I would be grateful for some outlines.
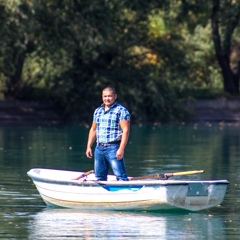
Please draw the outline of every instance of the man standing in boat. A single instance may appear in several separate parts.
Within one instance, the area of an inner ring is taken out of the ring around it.
[[[95,161],[94,165],[95,171],[95,175],[97,179],[103,181],[107,181],[107,176],[110,165],[117,179],[123,181],[128,181],[125,164],[124,157],[124,153],[128,140],[130,132],[130,114],[128,110],[117,102],[117,94],[114,87],[105,87],[102,92],[102,96],[103,104],[94,111],[93,120],[89,133],[87,145],[86,155],[89,159],[93,157],[92,146],[96,140],[97,142],[94,154],[95,156]]]

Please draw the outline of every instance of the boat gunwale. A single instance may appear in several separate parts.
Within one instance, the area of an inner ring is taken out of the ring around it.
[[[174,180],[170,179],[146,180],[121,181],[108,181],[88,180],[86,179],[82,181],[75,180],[69,179],[71,180],[62,180],[60,179],[56,180],[51,178],[47,178],[42,176],[38,173],[37,174],[34,170],[43,170],[52,171],[50,170],[58,171],[62,171],[64,172],[66,170],[44,169],[39,168],[37,169],[36,168],[28,171],[27,174],[34,182],[41,182],[49,184],[57,184],[61,185],[78,186],[119,186],[126,187],[143,186],[141,185],[150,186],[158,186],[163,185],[161,186],[174,185],[187,185],[190,183],[208,183],[212,185],[227,184],[229,184],[229,181],[225,179],[215,180],[196,180],[188,179]],[[70,172],[72,171],[67,171]]]

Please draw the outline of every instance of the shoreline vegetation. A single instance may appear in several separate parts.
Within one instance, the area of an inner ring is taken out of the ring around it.
[[[59,112],[56,106],[53,102],[45,101],[28,101],[15,100],[11,101],[0,101],[0,126],[6,125],[17,126],[54,126],[62,124],[71,124],[71,122],[67,122],[63,114]],[[195,124],[201,124],[240,125],[240,99],[231,100],[227,99],[207,100],[197,100],[188,104],[187,108],[192,114],[192,118],[186,123]]]
[[[233,109],[201,108],[194,108],[199,99],[236,99],[240,97],[240,1],[205,1],[203,5],[201,1],[110,1],[106,0],[76,1],[64,1],[2,0],[0,4],[1,8],[0,81],[0,100],[24,100],[29,102],[22,103],[5,102],[0,113],[0,121],[10,124],[20,123],[32,125],[55,124],[88,125],[92,120],[93,109],[100,104],[99,97],[103,88],[107,86],[114,86],[119,94],[120,103],[130,110],[132,124],[138,125],[185,124],[196,121],[201,122],[207,121],[228,122],[239,122],[239,117]],[[49,109],[48,103],[36,103],[30,101],[51,100],[58,104]],[[44,104],[48,106],[45,110]]]

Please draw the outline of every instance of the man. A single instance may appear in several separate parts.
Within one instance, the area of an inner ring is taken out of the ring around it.
[[[107,176],[110,165],[117,179],[123,181],[128,181],[128,177],[127,177],[124,159],[124,154],[125,148],[127,144],[130,132],[130,115],[127,109],[121,105],[117,101],[117,93],[113,87],[105,87],[102,92],[102,96],[103,104],[94,111],[93,120],[89,133],[87,145],[86,156],[91,159],[93,155],[92,146],[96,139],[97,143],[94,154],[95,156],[95,164],[94,162],[95,175],[97,179],[103,181],[107,181]]]

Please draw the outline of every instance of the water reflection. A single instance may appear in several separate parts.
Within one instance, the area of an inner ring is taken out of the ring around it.
[[[163,213],[142,213],[120,212],[83,212],[67,209],[45,209],[34,216],[33,222],[30,222],[30,239],[67,239],[71,238],[78,239],[152,239],[204,239],[207,235],[208,237],[225,236],[225,230],[224,221],[219,217],[198,213],[181,213],[177,214]]]

